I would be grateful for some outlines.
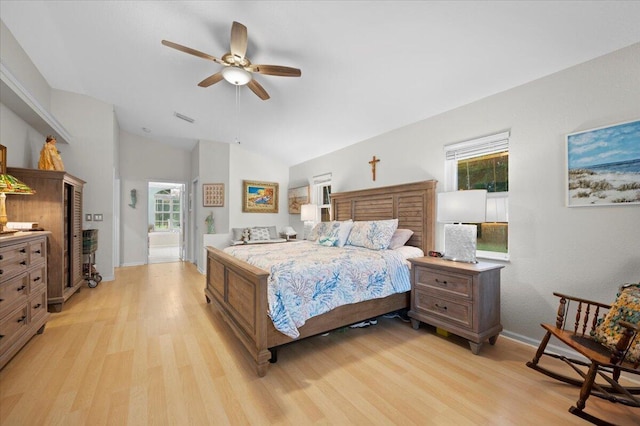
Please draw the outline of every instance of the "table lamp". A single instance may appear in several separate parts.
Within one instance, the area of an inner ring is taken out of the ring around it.
[[[444,228],[445,242],[444,259],[470,263],[477,263],[476,255],[477,237],[477,227],[474,223],[481,223],[486,221],[487,190],[466,190],[440,193],[438,195],[437,218],[438,222],[446,223]],[[463,225],[462,223],[472,223]]]
[[[13,176],[4,173],[0,175],[0,234],[5,234],[17,232],[16,230],[9,230],[5,228],[8,221],[6,209],[6,194],[16,194],[31,195],[35,194],[35,191]]]
[[[290,226],[286,226],[283,231],[283,235],[285,235],[287,241],[290,240],[291,237],[296,235],[297,233],[294,228]]]
[[[301,219],[304,223],[303,239],[306,239],[310,232],[313,225],[316,220],[317,206],[314,204],[305,204],[301,206]]]

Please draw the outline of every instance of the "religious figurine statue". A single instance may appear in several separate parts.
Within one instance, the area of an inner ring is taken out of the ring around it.
[[[215,232],[215,230],[213,213],[212,211],[205,219],[205,222],[207,226],[207,233],[210,234],[214,234]]]
[[[42,170],[51,170],[64,171],[64,166],[59,152],[56,147],[56,138],[50,134],[46,139],[46,141],[40,153],[40,156],[38,164],[38,168]]]

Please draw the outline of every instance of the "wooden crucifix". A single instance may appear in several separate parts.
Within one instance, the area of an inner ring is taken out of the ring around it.
[[[380,160],[379,158],[378,160],[374,154],[372,161],[368,161],[372,168],[372,173],[373,181],[377,180],[376,179],[376,164],[381,161]]]

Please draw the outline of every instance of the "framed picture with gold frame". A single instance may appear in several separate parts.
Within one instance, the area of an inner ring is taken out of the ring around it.
[[[278,199],[279,183],[251,181],[245,180],[243,182],[243,203],[242,210],[243,212],[266,213],[278,213]]]
[[[224,183],[212,183],[210,184],[203,184],[203,207],[224,207]]]
[[[310,189],[309,185],[301,187],[293,188],[288,189],[288,210],[289,214],[301,214],[301,205],[309,203],[310,197]]]
[[[0,170],[1,174],[6,174],[7,170],[7,149],[4,145],[0,145]]]

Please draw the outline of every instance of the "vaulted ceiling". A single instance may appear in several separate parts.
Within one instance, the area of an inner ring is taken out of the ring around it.
[[[53,88],[83,94],[114,105],[119,125],[124,131],[190,150],[198,139],[234,143],[237,138],[245,148],[264,153],[290,166],[542,77],[640,41],[640,2],[634,1],[314,1],[1,1],[0,17]],[[235,86],[223,81],[204,89],[197,83],[222,68],[219,64],[163,46],[163,38],[220,58],[228,50],[232,21],[242,22],[248,29],[248,56],[253,63],[283,65],[302,69],[300,78],[257,75],[256,79],[272,97],[262,101],[244,85],[236,95]],[[175,117],[176,112],[196,120],[191,124]]]

